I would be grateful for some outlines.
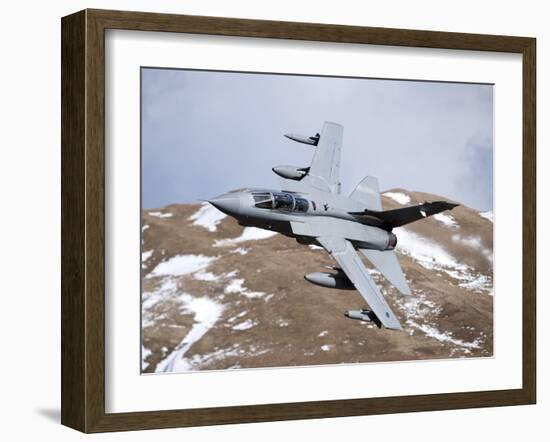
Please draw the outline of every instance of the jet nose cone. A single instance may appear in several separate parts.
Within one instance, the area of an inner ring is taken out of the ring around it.
[[[227,193],[208,200],[208,202],[221,211],[229,215],[232,215],[239,212],[241,204],[241,199],[239,193]]]

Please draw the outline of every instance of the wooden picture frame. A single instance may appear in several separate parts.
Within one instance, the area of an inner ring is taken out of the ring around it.
[[[300,419],[530,404],[536,401],[536,99],[536,41],[532,38],[302,23],[99,10],[84,10],[62,19],[62,351],[62,424],[86,432],[99,432]],[[516,53],[522,55],[523,79],[523,267],[522,357],[523,381],[520,389],[323,401],[123,413],[106,413],[105,408],[105,160],[105,29],[152,31],[315,41]]]

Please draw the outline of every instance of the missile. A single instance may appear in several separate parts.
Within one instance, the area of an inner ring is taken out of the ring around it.
[[[377,316],[371,310],[365,309],[360,310],[349,310],[344,312],[344,316],[350,319],[359,320],[365,322],[371,322],[375,324],[379,328],[381,328],[381,323]]]
[[[294,141],[305,144],[316,146],[318,143],[320,137],[319,133],[314,136],[310,136],[310,137],[302,135],[296,134],[285,134],[284,136]]]
[[[353,284],[346,276],[343,272],[336,273],[320,272],[313,272],[315,273],[310,273],[304,276],[304,279],[311,283],[322,287],[349,290],[351,290],[355,288]]]
[[[284,178],[295,180],[301,180],[308,172],[310,168],[298,168],[294,166],[277,166],[272,168],[272,171],[276,174]]]

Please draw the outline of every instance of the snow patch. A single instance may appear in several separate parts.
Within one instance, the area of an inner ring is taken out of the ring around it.
[[[142,263],[144,263],[152,256],[154,251],[153,250],[149,250],[149,251],[142,252],[141,257]]]
[[[487,292],[491,295],[493,295],[493,286],[491,278],[482,274],[472,276],[469,278],[464,278],[466,281],[459,283],[459,286],[471,291],[479,293],[482,292]]]
[[[160,212],[156,211],[158,212],[148,212],[149,215],[152,216],[160,218],[169,218],[173,217],[173,214],[168,212],[166,213]]]
[[[142,365],[142,371],[144,371],[149,365],[150,364],[146,361],[147,357],[151,355],[152,353],[152,351],[142,345],[141,347]]]
[[[491,250],[483,246],[482,242],[480,237],[462,237],[459,235],[453,235],[452,239],[454,242],[473,249],[480,251],[489,262],[493,262],[493,254]]]
[[[458,243],[465,246],[473,249],[480,250],[482,249],[481,238],[479,237],[461,237],[460,235],[456,234],[452,236],[452,238],[453,242]]]
[[[309,245],[309,248],[312,250],[324,250],[323,247],[322,247],[315,245]]]
[[[252,344],[244,348],[237,344],[233,344],[233,345],[225,348],[217,349],[212,352],[200,355],[196,354],[187,359],[189,370],[198,370],[207,368],[216,362],[222,360],[232,357],[245,355],[250,356],[258,356],[269,352],[271,350],[265,349],[260,349]],[[234,364],[227,369],[241,368],[240,364]]]
[[[244,279],[233,279],[225,288],[224,292],[227,294],[232,293],[241,293],[246,290],[243,288]]]
[[[408,334],[413,335],[417,329],[428,337],[437,340],[442,343],[451,344],[461,348],[464,352],[469,353],[471,349],[475,349],[480,348],[482,341],[480,337],[471,342],[467,342],[453,337],[453,332],[443,332],[437,329],[434,325],[427,322],[431,317],[440,315],[443,311],[442,307],[427,299],[426,295],[422,292],[416,292],[414,297],[402,298],[397,298],[397,304],[407,318],[406,323],[409,327]]]
[[[381,275],[380,271],[377,270],[373,268],[367,268],[368,273],[371,275],[375,276],[379,276]]]
[[[399,252],[412,258],[425,268],[431,270],[438,270],[461,282],[461,286],[477,291],[483,290],[488,292],[492,290],[492,279],[482,274],[473,274],[473,268],[465,264],[459,262],[446,250],[441,246],[434,242],[411,231],[401,228],[396,228],[394,232],[398,236],[397,249]],[[488,250],[483,248],[478,239],[473,239],[466,243],[473,247],[480,247],[481,252],[485,255],[489,254],[492,260],[492,255]],[[454,235],[453,238],[457,237],[456,241],[461,240],[459,235]]]
[[[442,307],[427,299],[426,294],[419,292],[415,292],[414,296],[406,297],[397,297],[396,300],[398,306],[404,313],[408,319],[424,319],[428,316],[438,316],[442,311]]]
[[[397,250],[404,254],[409,256],[414,259],[427,269],[437,269],[443,267],[451,268],[462,271],[466,271],[468,267],[460,263],[442,247],[430,240],[404,228],[401,227],[393,229],[398,238],[397,245]]]
[[[142,262],[141,267],[142,269],[146,269],[147,268],[146,264],[145,264],[148,259],[152,256],[154,251],[152,250],[148,251],[142,252],[141,258]],[[142,243],[143,245],[143,240]]]
[[[217,275],[210,272],[206,272],[201,270],[193,274],[193,278],[196,280],[211,282],[223,280],[227,280],[236,276],[238,272],[235,270],[230,272],[224,273]]]
[[[240,318],[241,318],[247,314],[249,312],[246,310],[241,312],[235,316],[231,317],[227,322],[231,323]]]
[[[418,329],[424,333],[429,337],[437,340],[443,343],[448,343],[467,349],[476,349],[480,348],[480,344],[483,342],[478,338],[471,342],[466,342],[457,338],[453,338],[451,332],[442,332],[432,326],[425,324],[417,324],[410,320],[406,322],[411,326]]]
[[[411,200],[409,196],[403,193],[399,192],[387,192],[383,194],[383,195],[392,199],[402,205],[409,203],[410,203]]]
[[[318,337],[323,337],[327,335],[328,333],[328,331],[326,330],[321,332],[318,335]]]
[[[243,242],[255,240],[261,240],[269,238],[277,234],[277,232],[273,232],[268,230],[261,229],[253,227],[246,227],[240,236],[236,238],[226,239],[220,240],[216,240],[213,247],[219,247],[237,244]]]
[[[250,249],[239,247],[231,252],[231,253],[240,254],[242,256],[246,255],[250,250]]]
[[[458,225],[455,219],[450,215],[440,213],[433,215],[433,218],[439,222],[447,226],[452,227],[458,227]]]
[[[182,293],[179,298],[183,304],[183,311],[194,314],[194,323],[190,331],[182,340],[172,353],[157,365],[156,372],[170,372],[185,371],[190,369],[191,365],[188,360],[184,357],[186,352],[208,332],[215,324],[221,316],[224,309],[222,305],[207,297],[194,297],[186,293]]]
[[[494,214],[492,210],[484,212],[479,212],[479,216],[488,220],[494,223]]]
[[[255,298],[259,298],[264,296],[267,294],[263,292],[256,292],[250,291],[245,287],[243,285],[245,280],[241,278],[236,278],[231,280],[229,284],[224,288],[224,293],[228,294],[235,293],[239,294],[251,299]]]
[[[177,255],[165,261],[160,263],[146,276],[149,278],[160,276],[182,276],[206,269],[211,263],[217,259],[216,257],[212,257],[201,255]]]
[[[177,288],[177,284],[172,278],[167,278],[162,281],[162,283],[160,287],[154,291],[150,292],[143,292],[142,297],[142,309],[144,316],[144,322],[147,318],[146,317],[148,310],[161,300],[175,293]],[[145,327],[146,323],[141,326]]]
[[[321,350],[325,352],[326,352],[330,351],[333,347],[333,345],[323,345],[322,347],[321,345]]]
[[[210,272],[198,271],[200,272],[197,272],[193,275],[194,279],[202,281],[211,282],[216,281],[220,279],[220,276],[214,274]]]
[[[143,225],[142,228],[142,233],[150,227],[149,225]]]
[[[249,319],[232,327],[233,330],[246,330],[251,328],[258,324],[257,323],[252,321],[252,320]]]
[[[200,209],[188,218],[193,221],[193,225],[197,225],[202,227],[206,229],[211,232],[215,232],[217,229],[217,225],[228,215],[226,215],[208,203],[203,203]]]

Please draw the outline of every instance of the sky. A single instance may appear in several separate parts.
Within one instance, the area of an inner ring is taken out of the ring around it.
[[[310,136],[320,131],[324,121],[334,121],[344,126],[341,171],[342,193],[349,194],[365,175],[378,177],[381,190],[399,188],[436,194],[479,210],[491,210],[493,205],[493,85],[356,78],[326,77],[141,68],[142,208],[159,208],[169,204],[195,202],[213,197],[236,188],[255,187],[279,188],[278,178],[270,169],[278,165],[310,166],[313,148],[284,138],[284,133],[296,133]]]

